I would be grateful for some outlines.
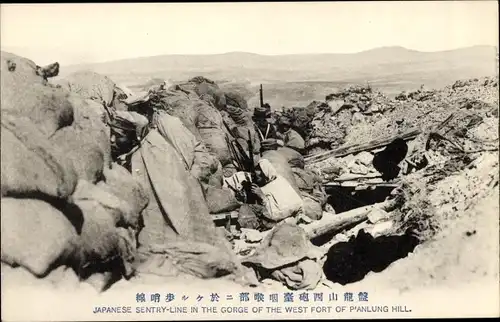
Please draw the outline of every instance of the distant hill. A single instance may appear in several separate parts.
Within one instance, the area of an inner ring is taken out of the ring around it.
[[[315,99],[323,99],[333,88],[353,83],[369,83],[375,87],[392,94],[417,88],[422,84],[429,88],[443,87],[459,79],[497,75],[497,48],[490,46],[477,46],[466,48],[437,52],[421,52],[400,47],[384,47],[353,54],[310,54],[270,56],[239,52],[214,55],[170,55],[136,58],[102,63],[62,66],[61,77],[78,70],[92,70],[107,75],[117,82],[137,88],[154,78],[167,79],[174,82],[186,80],[191,77],[201,75],[213,79],[224,87],[230,87],[245,93],[251,104],[255,104],[258,84],[263,82],[266,100],[274,107],[304,105]]]

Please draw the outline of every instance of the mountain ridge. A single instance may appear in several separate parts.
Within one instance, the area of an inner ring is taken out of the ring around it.
[[[211,57],[209,58],[228,56],[250,56],[255,58],[259,57],[264,58],[297,57],[306,56],[315,57],[322,56],[348,56],[364,54],[371,54],[390,51],[399,51],[399,53],[414,53],[431,54],[446,53],[462,51],[467,51],[477,49],[495,49],[495,46],[485,45],[475,45],[477,46],[461,47],[461,48],[438,51],[420,51],[411,49],[401,46],[383,46],[352,53],[310,53],[288,54],[279,54],[273,55],[263,54],[241,51],[235,51],[213,54],[167,54],[119,59],[100,62],[83,63],[67,65],[66,67],[72,69],[76,67],[120,63],[143,60],[171,58],[198,58]]]
[[[175,83],[185,81],[196,76],[203,76],[213,80],[225,88],[239,92],[248,99],[250,105],[258,104],[258,84],[264,84],[266,100],[273,106],[307,105],[310,101],[323,99],[334,88],[348,84],[369,83],[375,88],[394,96],[401,91],[418,89],[423,84],[429,88],[439,88],[454,83],[456,80],[498,75],[497,49],[493,46],[475,46],[436,52],[420,52],[397,46],[387,46],[351,54],[304,54],[282,55],[262,55],[244,52],[236,52],[208,55],[162,55],[83,65],[61,66],[60,78],[79,70],[91,70],[109,77],[115,82],[140,91],[146,90],[150,84],[163,80]]]

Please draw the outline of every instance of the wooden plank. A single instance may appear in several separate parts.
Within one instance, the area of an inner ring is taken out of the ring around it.
[[[239,218],[238,217],[238,213],[236,212],[232,213],[227,213],[215,214],[211,214],[212,218],[214,221],[221,220],[225,220],[227,215],[229,215],[231,216],[231,220]]]
[[[311,156],[305,158],[305,162],[308,164],[314,163],[322,161],[331,157],[342,157],[351,154],[355,154],[364,151],[368,151],[376,149],[387,145],[397,138],[400,138],[406,141],[413,139],[422,133],[421,130],[415,129],[396,136],[392,136],[363,143],[350,145],[333,150],[325,152]]]
[[[454,114],[450,114],[443,122],[436,126],[434,132],[439,132],[454,118]]]

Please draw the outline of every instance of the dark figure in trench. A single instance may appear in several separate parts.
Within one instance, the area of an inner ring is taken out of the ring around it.
[[[282,139],[284,146],[293,149],[302,154],[305,154],[305,142],[301,135],[296,131],[292,128],[292,124],[291,120],[287,117],[282,116],[279,120],[278,131],[277,135]]]
[[[135,124],[134,124],[127,120],[120,118],[116,117],[113,121],[109,123],[111,130],[111,150],[112,158],[115,162],[119,156],[127,153],[131,151],[138,143],[138,137],[137,137]]]
[[[271,114],[270,109],[263,107],[256,107],[254,110],[254,116],[253,114],[252,119],[255,125],[255,129],[258,135],[260,142],[268,139],[276,139],[278,138],[274,124],[271,124]]]
[[[408,147],[406,143],[403,139],[398,138],[391,142],[383,151],[376,153],[373,159],[372,163],[375,169],[382,174],[382,180],[389,181],[394,179],[398,176],[401,168],[397,165],[405,159],[408,152]]]

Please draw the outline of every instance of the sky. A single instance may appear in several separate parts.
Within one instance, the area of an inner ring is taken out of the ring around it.
[[[0,43],[2,49],[31,59],[41,65],[57,61],[63,64],[89,63],[168,54],[214,54],[238,51],[268,55],[318,53],[352,53],[384,46],[398,46],[421,51],[439,51],[479,45],[489,45],[498,46],[498,9],[496,0],[487,1],[357,2],[223,3],[205,3],[55,4],[36,4],[0,5]]]

